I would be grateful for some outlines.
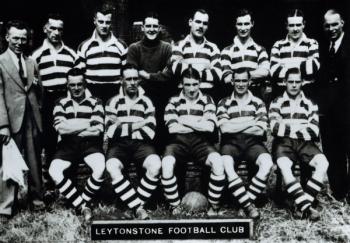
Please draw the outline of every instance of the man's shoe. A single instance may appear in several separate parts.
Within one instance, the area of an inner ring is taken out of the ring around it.
[[[43,202],[46,203],[44,204],[48,206],[50,205],[55,201],[56,197],[56,192],[52,190],[50,191],[45,192],[43,199]]]
[[[83,215],[84,221],[85,222],[90,222],[92,218],[92,211],[89,207],[85,206],[83,206],[81,210],[81,214]]]
[[[36,200],[38,199],[34,200],[31,203],[31,207],[32,211],[40,211],[45,210],[46,206],[44,202],[40,200]]]
[[[141,220],[146,220],[150,219],[150,218],[146,210],[141,206],[139,207],[135,210],[135,213],[136,219]]]
[[[244,209],[245,214],[248,218],[257,219],[260,217],[260,214],[253,204],[248,205],[250,206],[244,208],[243,211]]]
[[[223,216],[226,212],[226,210],[221,209],[223,208],[217,207],[218,208],[211,206],[207,212],[207,216],[212,217]]]
[[[182,211],[180,206],[179,205],[177,206],[170,206],[170,210],[172,215],[175,216],[179,215],[179,213],[180,215]]]
[[[307,218],[308,218],[312,221],[318,221],[320,218],[320,212],[319,212],[315,209],[311,207],[310,207],[306,210],[306,214]]]

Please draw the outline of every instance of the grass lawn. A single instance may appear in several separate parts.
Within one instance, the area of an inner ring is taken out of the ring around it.
[[[321,220],[314,222],[307,220],[294,220],[287,209],[278,207],[273,201],[269,201],[266,205],[259,209],[261,213],[261,219],[254,223],[254,241],[275,242],[297,241],[308,242],[350,242],[350,206],[336,201],[325,190],[320,193],[317,209],[321,211]],[[27,241],[44,242],[84,242],[90,240],[89,225],[82,224],[82,217],[75,214],[73,210],[65,207],[63,201],[57,200],[52,206],[50,211],[40,212],[34,213],[28,210],[23,209],[18,213],[5,225],[0,225],[0,241],[5,242],[23,242]],[[117,219],[121,219],[123,211],[111,205],[98,206],[94,210],[94,219],[102,219],[106,220]],[[156,209],[150,212],[152,219],[169,219],[173,218],[166,209],[162,203]],[[223,205],[228,211],[224,218],[240,218],[238,210],[228,205]],[[184,212],[176,218],[206,218],[205,213],[196,213],[195,215],[189,212]],[[269,195],[272,191],[268,190]]]

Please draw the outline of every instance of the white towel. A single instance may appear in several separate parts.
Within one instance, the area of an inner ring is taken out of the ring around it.
[[[9,179],[11,179],[16,182],[21,186],[25,187],[24,180],[24,174],[23,172],[28,170],[28,168],[22,156],[13,139],[10,139],[10,141],[7,145],[3,144],[2,155],[2,160],[3,176],[2,180],[5,181]]]

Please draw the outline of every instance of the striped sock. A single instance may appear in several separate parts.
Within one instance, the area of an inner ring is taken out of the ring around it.
[[[128,207],[132,209],[137,207],[137,206],[141,205],[142,202],[139,198],[135,190],[130,183],[123,175],[120,180],[112,182],[112,186],[113,186],[115,192],[120,199],[128,205]]]
[[[266,188],[267,180],[263,180],[255,176],[254,178],[253,176],[251,183],[248,188],[248,194],[250,198],[254,201],[264,190]]]
[[[178,192],[178,188],[177,181],[175,176],[172,177],[168,179],[162,178],[161,181],[162,184],[164,189],[164,194],[166,199],[172,207],[173,206],[177,206],[180,204],[180,200]]]
[[[89,176],[91,177],[87,180],[86,185],[82,194],[82,198],[87,202],[92,201],[90,200],[94,197],[97,192],[101,187],[103,180],[104,179],[97,180],[91,176]]]
[[[148,174],[145,174],[143,178],[142,178],[138,187],[137,190],[139,197],[143,204],[150,198],[153,192],[157,187],[159,180],[159,178],[151,178],[146,175]]]
[[[322,190],[323,184],[323,183],[319,181],[314,179],[315,178],[311,178],[307,183],[305,189],[305,193],[308,200],[310,200],[311,204],[314,201],[318,193]]]
[[[225,175],[216,175],[212,173],[210,175],[208,191],[208,200],[212,205],[216,205],[219,204],[221,195],[222,195],[222,191],[224,187],[225,177]]]
[[[303,211],[309,208],[311,205],[310,201],[309,201],[304,192],[299,182],[295,181],[293,182],[292,182],[287,185],[286,184],[287,191],[292,197],[294,200],[298,208],[302,211]]]
[[[248,207],[251,203],[250,198],[245,188],[242,180],[239,177],[230,182],[228,187],[231,194],[238,200],[239,204],[243,207]]]
[[[57,187],[59,191],[76,209],[80,207],[84,201],[77,189],[73,184],[71,180],[66,178],[65,177],[57,186]]]

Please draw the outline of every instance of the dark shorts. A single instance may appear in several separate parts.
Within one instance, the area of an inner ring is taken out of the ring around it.
[[[145,141],[126,138],[122,138],[115,141],[111,141],[109,144],[106,155],[106,160],[113,158],[116,158],[122,162],[124,166],[128,166],[131,162],[135,162],[138,166],[142,165],[145,159],[150,155],[156,154],[155,148],[149,143]]]
[[[57,150],[53,158],[54,159],[59,159],[69,161],[73,163],[78,163],[82,162],[85,157],[91,154],[96,153],[103,153],[102,142],[102,137],[86,137],[70,136],[66,136],[59,142],[57,146]]]
[[[298,161],[302,163],[304,163],[309,164],[312,159],[313,159],[315,155],[320,154],[322,154],[321,150],[319,149],[313,141],[306,141],[298,139],[284,138],[275,138],[273,142],[272,151],[274,161],[277,161],[277,159],[283,157],[287,157],[293,161],[294,163]]]
[[[175,157],[177,161],[181,162],[185,162],[191,160],[196,164],[204,165],[206,161],[209,154],[213,152],[217,152],[215,148],[209,143],[205,137],[199,134],[191,133],[186,134],[177,134],[170,140],[170,144],[166,146],[164,157],[170,155]]]
[[[236,160],[240,161],[244,160],[250,163],[255,163],[260,154],[269,153],[262,141],[262,138],[242,133],[229,136],[231,135],[224,135],[222,139],[221,146],[221,155],[230,155]]]

